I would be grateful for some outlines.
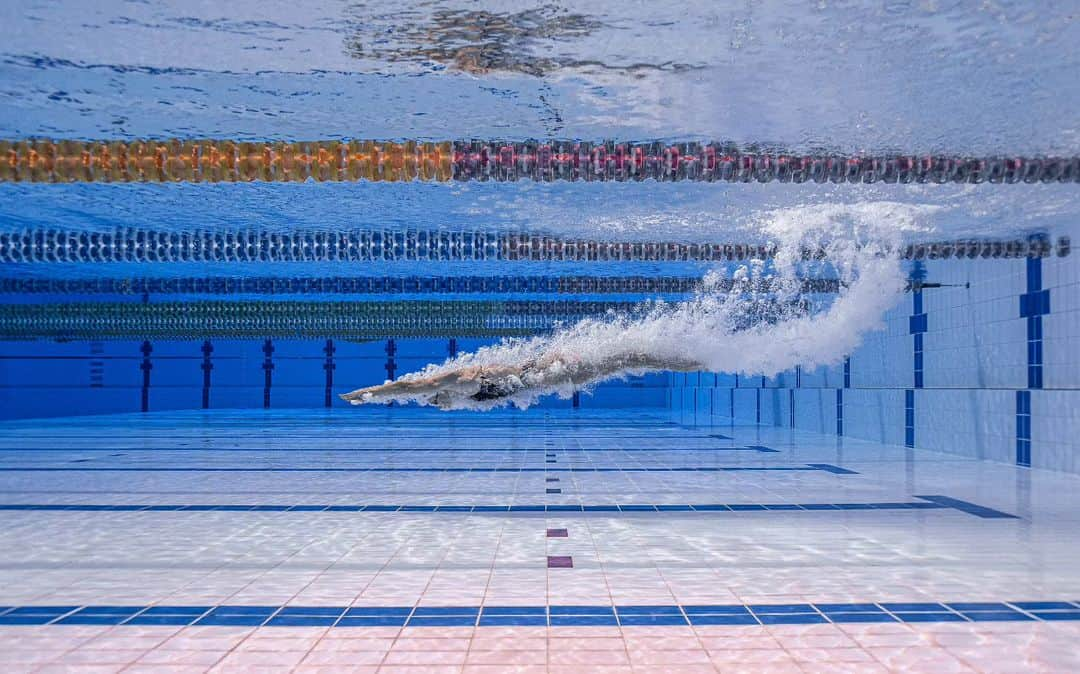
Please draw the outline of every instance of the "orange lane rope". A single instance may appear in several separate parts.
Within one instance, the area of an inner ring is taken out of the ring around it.
[[[223,140],[99,142],[33,140],[13,142],[0,141],[0,181],[57,183],[74,182],[303,182],[309,179],[317,181],[449,181],[453,175],[451,142],[418,142],[336,141],[256,143]]]

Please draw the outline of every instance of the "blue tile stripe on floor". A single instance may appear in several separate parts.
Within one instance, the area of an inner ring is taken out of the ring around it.
[[[445,473],[449,472],[472,473],[499,473],[562,472],[578,473],[595,472],[765,472],[822,471],[840,475],[856,475],[856,471],[829,464],[814,463],[801,466],[694,466],[652,467],[489,467],[410,467],[406,468],[366,467],[347,468],[341,467],[198,467],[150,466],[142,467],[18,466],[0,467],[0,472],[238,472],[305,473],[309,472],[348,473]]]
[[[183,512],[206,511],[277,512],[396,512],[416,513],[551,512],[567,513],[580,512],[617,512],[628,513],[685,511],[690,512],[721,512],[736,513],[770,511],[859,511],[952,509],[984,519],[1017,519],[1014,515],[947,496],[928,495],[915,497],[923,501],[902,502],[824,503],[654,504],[516,504],[494,505],[432,504],[419,505],[397,504],[175,504],[0,504],[0,511],[113,512]]]
[[[371,452],[402,454],[407,455],[441,453],[499,453],[527,455],[550,451],[550,448],[465,447],[455,448],[375,447],[323,448],[285,447],[257,448],[231,447],[214,447],[210,450],[197,447],[173,447],[169,446],[153,447],[96,446],[88,447],[29,447],[21,445],[0,447],[0,452],[12,452],[19,456],[35,452],[154,452],[158,451],[177,452],[261,452],[344,452],[348,453]],[[594,452],[648,452],[655,453],[678,452],[700,452],[704,453],[735,452],[780,453],[777,449],[759,445],[728,447],[681,447],[675,446],[651,447],[558,447],[561,452],[585,453]]]
[[[259,606],[237,605],[201,606],[168,605],[144,606],[91,606],[63,605],[0,607],[0,626],[66,625],[279,626],[374,627],[477,626],[554,626],[785,625],[798,624],[898,622],[909,623],[1028,621],[1080,621],[1080,602],[1058,601],[913,602],[717,605],[615,605],[489,606]]]

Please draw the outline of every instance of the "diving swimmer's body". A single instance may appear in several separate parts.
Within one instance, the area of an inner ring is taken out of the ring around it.
[[[580,387],[628,371],[658,370],[681,371],[694,371],[703,369],[700,364],[684,359],[664,359],[646,354],[627,354],[608,357],[594,363],[556,352],[516,365],[465,365],[429,376],[407,375],[395,381],[360,389],[341,395],[341,398],[355,405],[388,402],[394,400],[408,400],[450,409],[467,400],[479,402],[502,400],[527,390],[551,389],[563,386]]]

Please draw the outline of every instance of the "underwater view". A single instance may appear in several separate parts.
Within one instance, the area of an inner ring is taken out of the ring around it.
[[[8,0],[0,11],[0,349],[0,669],[4,672],[524,672],[1076,672],[1080,663],[1080,261],[1070,246],[1080,235],[1080,13],[1075,5],[947,0],[527,3],[499,0],[253,2]]]

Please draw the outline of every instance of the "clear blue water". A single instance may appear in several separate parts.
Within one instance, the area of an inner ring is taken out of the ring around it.
[[[302,10],[235,2],[225,11],[182,3],[95,2],[93,7],[15,2],[0,10],[9,31],[0,59],[0,138],[212,138],[255,140],[330,138],[565,138],[651,140],[723,139],[741,143],[773,143],[795,150],[879,151],[1031,154],[1076,152],[1078,140],[1069,112],[1075,105],[1075,24],[1065,7],[1032,11],[1021,2],[982,7],[891,2],[879,6],[774,4],[740,9],[692,5],[675,21],[660,7],[595,5],[530,8],[489,3],[481,9],[444,2],[421,6],[306,4]],[[776,243],[783,228],[835,208],[833,237],[852,236],[851,223],[867,216],[905,244],[959,237],[1005,237],[1050,232],[1079,215],[1071,185],[1038,185],[1007,191],[992,186],[677,184],[524,184],[332,184],[0,185],[0,229],[13,233],[150,231],[172,233],[416,232],[515,234],[617,242]],[[345,301],[586,301],[600,311],[654,299],[676,302],[689,297],[687,282],[713,271],[729,277],[740,265],[697,262],[441,260],[400,257],[391,261],[4,263],[7,304],[102,303]],[[6,381],[12,387],[35,377],[15,363],[21,355],[69,349],[39,342],[12,346]],[[383,361],[343,383],[340,371],[334,387],[375,383],[386,375]],[[199,343],[158,344],[156,353],[178,353],[200,367]],[[230,279],[264,279],[278,289],[270,293],[221,285]],[[604,292],[581,292],[565,279],[612,278]],[[193,386],[169,369],[157,368],[152,386]],[[8,416],[51,412],[13,396]],[[683,284],[667,292],[631,283],[643,277]],[[321,368],[322,339],[312,340],[303,355]],[[354,297],[347,290],[372,278],[383,284]],[[836,269],[803,269],[803,276],[835,279]],[[437,361],[450,351],[447,344],[419,349]],[[140,358],[141,335],[132,333],[125,353]],[[446,284],[463,277],[487,279],[464,290]],[[542,327],[577,319],[554,311]],[[829,296],[805,296],[819,310],[832,302]],[[386,278],[414,283],[386,293]],[[104,288],[62,283],[112,279]],[[260,344],[252,344],[253,368],[261,366]],[[14,279],[41,281],[33,294]],[[279,385],[293,375],[277,371]]]
[[[687,662],[724,672],[743,664],[778,671],[1076,671],[1080,617],[1076,504],[1077,270],[1068,245],[1080,213],[1075,184],[1004,185],[603,183],[0,184],[0,236],[26,238],[26,253],[0,255],[0,657],[1,668],[191,664],[192,671],[361,666],[388,673],[404,663],[568,671],[609,664],[643,672]],[[951,1],[688,3],[355,2],[12,2],[0,5],[0,140],[202,138],[261,141],[321,139],[723,141],[807,152],[1080,156],[1077,14],[1073,6]],[[530,408],[448,412],[408,404],[349,406],[336,395],[476,352],[487,367],[536,361],[552,352],[571,365],[647,353],[702,372],[615,370],[577,387],[548,386]],[[506,243],[517,236],[618,244],[775,246],[779,256],[759,262],[682,259],[515,259]],[[1049,244],[1046,257],[899,261],[904,245],[960,240]],[[314,250],[333,235],[380,252],[351,259],[264,259],[230,240],[292,236]],[[102,235],[135,242],[219,238],[214,260],[170,260],[167,245],[139,247],[143,258],[94,259]],[[55,240],[81,240],[63,261],[40,258]],[[802,248],[828,251],[827,261],[798,260]]]

